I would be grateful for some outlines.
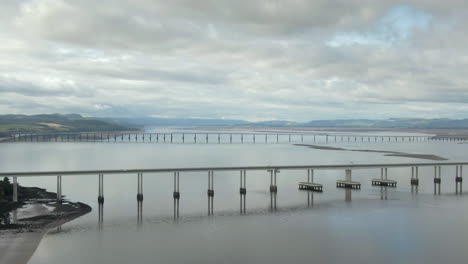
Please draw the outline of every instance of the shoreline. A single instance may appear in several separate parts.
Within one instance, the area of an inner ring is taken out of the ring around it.
[[[25,189],[37,191],[36,198],[24,200],[19,203],[6,203],[3,209],[3,216],[8,218],[2,220],[4,224],[0,225],[0,264],[26,264],[32,256],[36,250],[44,236],[51,230],[82,216],[92,211],[92,208],[86,204],[78,202],[75,203],[64,200],[63,203],[57,203],[55,199],[50,198],[54,193],[47,192],[43,189],[32,187],[21,187]],[[44,199],[41,195],[47,194],[49,198]],[[10,216],[13,216],[13,223],[10,223]],[[17,214],[19,219],[15,219]],[[7,208],[8,204],[11,207]]]

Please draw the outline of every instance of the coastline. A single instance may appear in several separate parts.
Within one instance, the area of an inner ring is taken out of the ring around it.
[[[73,220],[86,214],[92,211],[91,207],[83,203],[78,202],[74,203],[67,201],[63,201],[63,203],[56,203],[56,199],[47,198],[45,199],[40,196],[46,193],[50,196],[54,194],[38,188],[32,187],[21,187],[30,190],[41,190],[36,193],[39,198],[29,199],[10,207],[7,214],[7,219],[3,219],[4,224],[0,226],[0,264],[26,264],[33,255],[42,239],[49,231]],[[10,216],[13,215],[13,223],[10,223]]]

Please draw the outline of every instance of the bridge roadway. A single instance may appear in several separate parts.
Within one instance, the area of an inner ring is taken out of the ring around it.
[[[279,165],[257,166],[242,166],[220,167],[194,167],[164,168],[142,169],[124,169],[102,170],[85,170],[63,171],[40,171],[18,172],[0,172],[0,177],[19,177],[42,176],[55,176],[59,175],[63,176],[70,175],[88,175],[111,174],[123,174],[146,173],[161,173],[184,172],[232,171],[257,170],[262,170],[266,171],[271,170],[302,170],[313,169],[317,170],[358,169],[383,168],[414,167],[445,166],[457,166],[468,165],[468,162],[435,162],[433,163],[396,163],[364,164],[341,164],[319,165]]]

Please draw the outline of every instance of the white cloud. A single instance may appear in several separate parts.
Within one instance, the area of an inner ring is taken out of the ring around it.
[[[378,118],[440,115],[450,117],[465,117],[468,109],[462,105],[468,100],[468,90],[466,77],[468,9],[463,1],[416,0],[411,2],[385,1],[324,0],[308,1],[304,0],[282,1],[249,0],[195,1],[106,0],[100,1],[43,0],[25,1],[5,0],[0,11],[0,109],[5,113],[75,112],[91,115],[142,115],[155,116],[233,118],[254,120],[275,119],[301,120],[335,118]]]

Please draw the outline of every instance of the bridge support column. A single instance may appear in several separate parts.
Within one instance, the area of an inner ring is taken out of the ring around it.
[[[13,198],[12,196],[13,202],[18,202],[18,186],[17,177],[13,177]]]
[[[104,185],[104,176],[103,174],[99,174],[98,177],[98,182],[99,180],[98,187],[98,203],[104,203],[104,188],[103,183]]]
[[[256,137],[255,139],[255,134],[253,134],[253,142],[255,145]]]
[[[137,176],[137,201],[143,201],[143,173],[138,173]]]
[[[246,172],[245,170],[241,170],[240,173],[240,212],[241,214],[245,214],[246,212]]]
[[[218,134],[218,145],[220,142],[220,134]]]
[[[352,170],[350,169],[346,169],[345,172],[345,180],[348,181],[352,181]]]
[[[267,171],[271,172],[270,173],[270,192],[277,192],[277,186],[276,182],[277,178],[277,173],[281,172],[278,170],[280,169],[272,169]]]
[[[180,191],[179,186],[180,188],[180,183],[179,172],[174,172],[174,190],[173,194],[174,202],[174,219],[180,218],[179,217],[179,207]]]
[[[457,195],[459,192],[461,195],[462,191],[462,185],[463,179],[462,172],[463,166],[461,165],[457,165],[456,168],[456,175],[455,179],[456,185],[456,191]]]
[[[439,194],[440,196],[441,186],[441,166],[434,166],[434,194]]]
[[[207,133],[206,136],[206,144],[208,144],[209,138]]]
[[[57,198],[56,196],[57,203],[62,203],[62,176],[60,175],[58,176],[57,177]]]
[[[309,183],[313,183],[314,179],[314,170],[312,169],[308,169],[307,172],[307,182]]]
[[[208,215],[213,215],[213,210],[214,192],[214,172],[212,171],[208,171],[208,189],[207,193],[208,197]]]
[[[142,220],[143,200],[143,173],[138,173],[137,176],[137,224],[140,226],[142,224]]]

